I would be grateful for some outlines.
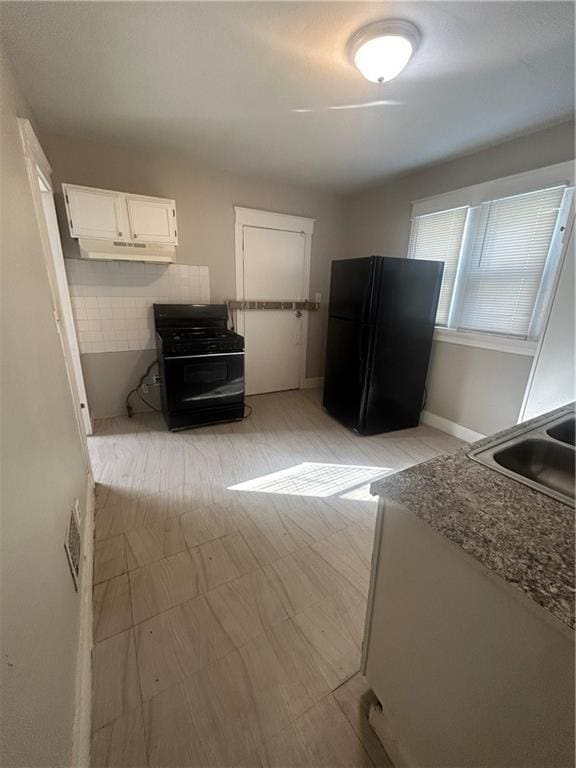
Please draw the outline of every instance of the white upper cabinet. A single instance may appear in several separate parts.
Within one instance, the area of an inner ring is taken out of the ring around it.
[[[81,239],[118,241],[136,246],[145,244],[174,246],[178,244],[176,210],[175,200],[135,195],[68,184],[63,184],[70,233],[72,237]]]
[[[175,201],[164,199],[127,195],[126,204],[131,235],[134,241],[177,245],[177,235]]]
[[[81,238],[91,238],[119,240],[130,239],[123,195],[116,192],[69,185],[63,185],[68,216],[68,223],[72,237]]]

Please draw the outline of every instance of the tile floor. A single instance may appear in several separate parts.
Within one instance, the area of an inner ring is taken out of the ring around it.
[[[376,507],[367,490],[370,479],[459,448],[460,441],[425,427],[373,437],[359,437],[345,430],[322,411],[318,391],[277,393],[250,398],[254,413],[245,422],[170,434],[158,414],[102,420],[89,442],[97,486],[95,532],[92,766],[123,768],[245,767],[255,768],[391,766],[367,722],[366,714],[372,694],[358,675]]]

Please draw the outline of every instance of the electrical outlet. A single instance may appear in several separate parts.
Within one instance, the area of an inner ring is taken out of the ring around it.
[[[322,299],[322,295],[319,291],[318,293],[315,293],[315,303],[319,305],[320,304],[321,304]]]
[[[152,385],[155,386],[159,386],[160,384],[160,375],[158,374],[154,374],[152,377]]]
[[[81,542],[79,512],[79,501],[77,497],[71,510],[68,525],[64,546],[72,576],[74,583],[75,590],[78,591],[78,586],[81,551]]]

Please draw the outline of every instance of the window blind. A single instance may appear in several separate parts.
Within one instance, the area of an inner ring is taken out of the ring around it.
[[[530,326],[561,204],[566,187],[560,186],[492,201],[481,205],[465,266],[459,315],[455,325],[462,329],[497,333],[527,338],[530,334]]]
[[[456,275],[460,250],[469,206],[465,206],[430,214],[415,217],[413,221],[409,246],[408,257],[413,258],[440,261],[444,261],[444,270],[436,321],[436,325],[447,326],[451,301]]]

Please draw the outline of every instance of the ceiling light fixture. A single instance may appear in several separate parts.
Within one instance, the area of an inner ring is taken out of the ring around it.
[[[397,76],[405,67],[419,45],[421,36],[417,27],[409,21],[397,19],[389,19],[370,24],[354,34],[349,43],[350,57],[352,62],[365,78],[371,82],[382,83],[390,80]]]

